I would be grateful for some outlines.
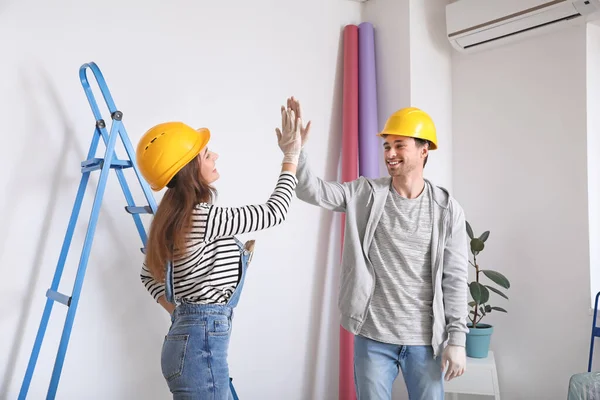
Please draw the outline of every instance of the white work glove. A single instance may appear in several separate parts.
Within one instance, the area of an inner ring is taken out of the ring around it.
[[[282,107],[282,129],[276,128],[276,132],[279,146],[284,154],[283,163],[290,163],[296,165],[298,164],[302,143],[301,142],[301,120],[297,118],[294,111],[289,109],[287,110]]]
[[[299,101],[293,97],[287,99],[287,106],[288,110],[293,110],[295,113],[297,119],[302,120],[302,114],[301,107]],[[299,124],[301,128],[302,148],[305,145],[308,139],[311,124],[310,120],[304,128],[300,120]]]
[[[460,346],[453,345],[449,345],[443,350],[442,361],[442,373],[446,370],[445,376],[445,380],[449,381],[454,378],[458,377],[464,374],[466,367],[466,351],[464,347]]]

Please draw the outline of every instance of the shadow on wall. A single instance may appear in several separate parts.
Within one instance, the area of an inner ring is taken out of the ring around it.
[[[23,152],[17,160],[23,165],[30,160],[35,149],[47,154],[47,148],[42,148],[44,142],[39,140],[39,135],[48,119],[41,101],[45,101],[54,111],[54,119],[60,126],[61,137],[52,139],[59,144],[60,152],[53,157],[55,163],[46,167],[46,174],[51,181],[38,243],[32,243],[35,255],[26,286],[29,292],[23,294],[22,310],[15,328],[14,341],[7,359],[7,364],[0,388],[0,400],[7,400],[9,386],[14,378],[17,359],[22,346],[28,361],[34,342],[22,343],[27,323],[31,315],[33,298],[30,294],[37,290],[44,291],[50,286],[51,281],[41,283],[42,287],[36,287],[47,246],[52,230],[51,222],[60,206],[58,202],[61,192],[67,187],[71,188],[73,177],[67,177],[64,168],[64,161],[70,156],[83,161],[88,152],[88,148],[84,149],[77,140],[78,136],[68,118],[66,110],[51,79],[45,71],[23,68],[21,79],[33,123],[29,136],[23,139],[25,143]],[[123,274],[123,266],[128,266],[134,258],[133,253],[141,248],[141,242],[137,233],[135,238],[140,244],[128,247],[129,241],[122,241],[124,234],[122,224],[134,225],[132,217],[120,218],[126,222],[118,223],[112,215],[112,210],[102,210],[90,256],[86,278],[91,268],[102,266],[101,283],[104,304],[110,310],[122,310],[109,315],[117,320],[102,323],[109,326],[119,326],[143,334],[146,338],[153,339],[148,333],[153,331],[150,320],[142,318],[131,321],[131,315],[126,316],[128,307],[135,307],[135,304],[126,304],[129,297],[118,294],[132,292],[123,286],[131,282],[126,279],[115,279],[116,274]],[[147,351],[142,344],[143,340],[137,344],[128,342],[127,335],[119,335],[120,345],[114,351],[121,354],[129,354],[132,360],[138,360],[141,364],[145,363],[144,355]],[[98,234],[109,237],[112,255],[117,255],[106,268],[107,255],[103,255],[102,261],[92,261]],[[2,219],[6,228],[0,232],[8,232],[21,198],[18,190],[9,199],[3,211],[7,217]],[[81,140],[87,144],[91,142],[95,124],[93,114],[89,111],[90,128],[81,134]],[[91,173],[88,183],[86,197],[94,194],[99,176]],[[82,208],[77,225],[77,229],[86,229],[90,213]],[[110,201],[108,195],[111,181],[117,181],[116,174],[110,173],[103,203]],[[79,260],[81,249],[72,244],[68,255]],[[8,187],[16,187],[23,177],[15,173]],[[67,195],[71,202],[63,205],[70,213],[76,192]],[[103,157],[105,148],[102,140],[98,147],[97,156]],[[133,279],[139,282],[139,267],[133,271]],[[138,182],[131,179],[127,180],[133,191]],[[56,232],[62,245],[65,232]],[[40,322],[36,319],[32,324],[36,333]],[[25,372],[19,370],[19,387]],[[44,304],[40,302],[33,306],[39,308],[40,314]],[[57,259],[45,264],[56,267]],[[0,244],[6,243],[6,237],[0,237]],[[102,97],[96,96],[96,100],[102,104]],[[122,160],[125,152],[117,153]],[[73,282],[69,282],[67,286],[71,290]],[[78,261],[71,266],[77,269]],[[83,93],[81,101],[87,101]],[[138,388],[131,387],[132,394]],[[139,377],[130,377],[133,382]],[[122,207],[118,210],[126,214]],[[160,331],[153,336],[161,336]],[[123,206],[125,201],[121,194]],[[144,371],[136,368],[130,370]],[[0,246],[0,257],[3,250]],[[42,348],[47,344],[45,339]],[[65,269],[70,265],[67,261]],[[81,176],[77,174],[78,182]],[[142,319],[147,322],[140,323]]]
[[[140,249],[143,245],[132,216],[125,211],[123,207],[127,204],[115,170],[109,174],[101,211],[90,256],[90,266],[93,270],[97,291],[102,297],[94,301],[100,303],[101,313],[94,321],[93,331],[100,330],[107,325],[111,327],[110,346],[111,358],[120,366],[111,368],[112,388],[107,388],[103,395],[119,396],[119,398],[130,398],[147,397],[150,393],[160,396],[166,388],[160,372],[160,347],[168,325],[163,325],[164,320],[168,322],[167,312],[155,302],[143,286],[140,279],[140,271],[143,259]],[[148,204],[134,171],[130,168],[123,171],[128,186],[134,199],[134,204],[143,205]],[[112,122],[108,109],[92,72],[88,70],[87,74],[103,117],[106,122],[106,131],[110,133]],[[128,112],[119,108],[118,93],[110,88],[110,76],[105,76],[107,83],[118,109],[124,112],[123,129],[126,130]],[[120,137],[116,139],[115,156],[122,160],[128,158]],[[89,132],[86,127],[86,142],[91,140],[95,122],[91,110],[89,116]],[[107,147],[101,139],[96,156],[102,158]],[[147,223],[151,217],[143,214],[140,216],[148,234]],[[82,101],[88,102],[86,97],[82,94]],[[134,152],[136,144],[132,143]]]
[[[312,287],[311,300],[311,322],[307,325],[308,351],[304,368],[304,392],[302,398],[313,399],[321,397],[324,393],[317,393],[317,378],[326,383],[327,392],[325,398],[336,398],[338,393],[339,349],[338,351],[339,335],[338,325],[325,330],[330,333],[329,337],[324,337],[320,334],[326,325],[331,324],[330,320],[324,320],[326,314],[338,316],[337,299],[333,296],[326,302],[325,295],[329,288],[336,289],[335,282],[328,281],[327,276],[338,276],[337,271],[333,274],[326,270],[331,250],[339,252],[337,247],[331,249],[329,245],[334,217],[333,212],[325,210],[320,210],[320,223],[317,242],[321,244],[317,251],[315,262],[317,269]],[[341,28],[338,48],[331,118],[329,127],[327,163],[324,179],[328,181],[337,181],[342,137],[343,59],[343,28]],[[319,359],[325,359],[327,364],[323,372],[316,368]],[[319,355],[319,349],[327,349],[327,353]],[[337,294],[337,289],[330,292]],[[329,382],[336,382],[332,386]],[[325,347],[321,344],[326,341]]]
[[[45,168],[51,180],[51,189],[47,199],[38,243],[32,245],[35,255],[26,287],[34,291],[43,262],[42,258],[46,250],[50,230],[61,188],[67,183],[68,179],[63,173],[62,162],[72,150],[76,147],[74,130],[70,125],[66,118],[61,118],[62,123],[61,130],[63,134],[60,139],[60,152],[56,158],[56,163]],[[22,73],[21,78],[22,88],[27,95],[27,103],[33,123],[30,133],[25,139],[22,154],[17,158],[19,165],[27,165],[31,159],[36,150],[44,151],[43,142],[39,140],[40,131],[44,124],[44,116],[38,101],[41,92],[35,85],[35,81],[32,77],[39,74],[32,71]],[[0,389],[1,399],[5,400],[8,393],[8,389],[13,377],[19,350],[21,348],[27,321],[30,315],[33,296],[25,293],[22,304],[22,310],[15,330],[14,341],[7,359],[7,365]],[[8,234],[22,196],[27,193],[20,191],[15,191],[9,197],[4,211],[6,218],[2,218],[5,226],[4,233]],[[23,180],[23,176],[14,173],[8,187],[14,188],[19,186],[19,182]],[[50,94],[53,103],[57,100],[51,91],[49,81],[45,79],[47,94]],[[0,238],[0,244],[8,242],[6,236]],[[34,343],[27,343],[27,351],[31,351]],[[23,173],[28,174],[28,170],[20,169]],[[0,257],[4,249],[0,248]]]

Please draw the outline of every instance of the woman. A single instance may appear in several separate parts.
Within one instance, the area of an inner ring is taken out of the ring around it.
[[[209,129],[194,129],[182,123],[174,122],[159,124],[145,133],[138,144],[136,157],[140,171],[153,190],[158,191],[167,187],[150,227],[141,279],[147,290],[171,315],[172,323],[163,343],[161,358],[161,370],[175,399],[189,399],[218,400],[231,398],[227,357],[232,324],[232,311],[239,299],[242,290],[251,249],[244,248],[234,235],[266,229],[282,223],[286,217],[297,181],[295,174],[301,147],[301,122],[292,111],[282,108],[282,130],[277,129],[278,143],[284,154],[281,172],[273,193],[264,204],[230,208],[212,205],[215,193],[212,184],[220,177],[215,165],[218,155],[207,148],[210,137]]]

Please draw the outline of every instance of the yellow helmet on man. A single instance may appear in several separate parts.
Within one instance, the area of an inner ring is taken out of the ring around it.
[[[181,122],[167,122],[156,125],[148,130],[142,137],[138,143],[136,153],[136,161],[141,174],[155,192],[164,188],[182,168],[197,156],[207,144],[210,138],[210,131],[205,128],[195,129]]]
[[[416,107],[408,107],[399,110],[392,114],[388,119],[383,129],[377,136],[392,135],[411,137],[424,140],[429,141],[429,149],[433,150],[437,149],[437,142],[436,129],[432,119],[428,114]]]

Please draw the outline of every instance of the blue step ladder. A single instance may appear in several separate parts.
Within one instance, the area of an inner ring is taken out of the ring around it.
[[[18,399],[22,400],[26,399],[54,302],[60,303],[68,307],[67,313],[47,394],[47,400],[55,398],[76,313],[102,202],[110,169],[114,169],[127,203],[125,210],[132,216],[143,245],[141,249],[144,253],[147,240],[147,235],[139,214],[155,214],[157,206],[149,185],[141,175],[135,160],[135,152],[122,121],[123,113],[117,109],[100,69],[93,61],[82,65],[79,70],[80,80],[95,119],[95,129],[87,157],[81,164],[82,175],[56,269],[50,288],[46,292],[47,299]],[[91,172],[101,170],[96,192],[71,296],[59,292],[58,288],[62,275],[72,239]],[[92,71],[108,108],[112,122],[109,133],[87,78],[87,69]],[[127,168],[133,168],[147,202],[146,206],[136,206],[123,171]],[[115,153],[116,137],[120,137],[127,154],[127,159],[119,159]],[[104,158],[97,158],[96,154],[100,138],[102,138],[106,147]],[[230,377],[230,387],[234,400],[238,399]]]

